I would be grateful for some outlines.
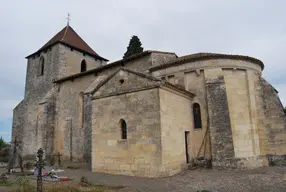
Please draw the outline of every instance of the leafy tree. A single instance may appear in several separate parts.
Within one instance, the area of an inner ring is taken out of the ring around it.
[[[138,53],[142,53],[143,51],[142,44],[140,40],[137,36],[134,35],[130,40],[129,44],[127,48],[127,50],[124,55],[123,58],[126,58]]]
[[[284,110],[285,116],[286,114],[286,108],[285,106]]]

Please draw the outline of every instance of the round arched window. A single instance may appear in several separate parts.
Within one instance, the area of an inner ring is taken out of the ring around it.
[[[200,105],[198,103],[194,103],[193,106],[193,113],[194,127],[195,129],[202,128],[202,123],[201,114]]]
[[[123,119],[120,120],[121,128],[121,138],[123,139],[127,139],[127,125],[125,120]]]
[[[86,61],[84,60],[82,60],[81,65],[81,72],[85,72],[87,67],[86,65]]]

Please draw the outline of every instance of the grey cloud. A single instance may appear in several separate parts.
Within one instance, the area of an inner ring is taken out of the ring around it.
[[[218,52],[249,55],[261,59],[266,65],[264,77],[280,89],[285,88],[286,80],[283,76],[286,72],[285,57],[286,39],[285,10],[286,2],[275,0],[271,1],[263,0],[215,0],[179,0],[175,1],[161,0],[147,0],[143,1],[125,0],[120,1],[116,0],[102,1],[86,0],[82,1],[70,0],[51,0],[47,1],[27,0],[18,2],[6,1],[1,4],[0,15],[1,31],[0,35],[1,49],[0,56],[1,60],[0,89],[3,90],[0,95],[0,101],[8,100],[19,101],[23,96],[24,84],[26,72],[26,61],[24,57],[37,50],[57,32],[65,26],[67,13],[70,12],[72,20],[71,25],[77,32],[96,52],[112,61],[121,58],[125,51],[130,37],[134,34],[138,35],[142,42],[145,49],[151,49],[176,52],[179,56],[196,52]],[[286,97],[280,92],[284,102]]]

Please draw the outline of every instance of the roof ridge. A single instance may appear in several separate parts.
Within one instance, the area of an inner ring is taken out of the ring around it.
[[[155,81],[162,81],[162,80],[151,75],[146,74],[141,72],[135,71],[131,69],[123,67],[119,68],[124,71],[126,71],[132,73],[141,77],[149,79]]]
[[[67,32],[69,26],[67,26],[66,25],[64,34],[61,40],[62,41],[64,41],[64,38]]]
[[[90,95],[91,93],[92,95],[102,86],[118,73],[118,72],[122,70],[123,71],[129,72],[140,77],[148,79],[154,81],[161,82],[161,80],[149,75],[139,72],[129,69],[127,68],[121,67],[117,69],[103,80],[100,82],[98,84],[94,89],[90,91]]]
[[[45,50],[59,43],[63,44],[69,47],[86,54],[97,59],[108,61],[108,60],[98,55],[75,31],[70,25],[69,25],[65,27],[57,33],[39,49],[34,53],[26,57],[27,58],[28,58]]]
[[[108,76],[103,80],[99,83],[98,84],[92,91],[90,91],[91,96],[92,95],[101,87],[108,81],[118,73],[121,69],[120,68],[116,70],[114,72]]]

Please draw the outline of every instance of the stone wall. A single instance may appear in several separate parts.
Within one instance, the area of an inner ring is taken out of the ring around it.
[[[283,132],[282,134],[283,122],[281,118],[283,115],[281,105],[278,98],[271,89],[269,85],[263,88],[260,82],[260,78],[262,69],[259,65],[246,61],[222,59],[212,59],[200,61],[188,62],[166,68],[153,71],[151,74],[157,77],[163,77],[172,83],[181,85],[183,80],[186,89],[193,91],[196,95],[193,101],[201,104],[203,126],[203,130],[207,127],[208,115],[213,128],[211,140],[206,143],[211,144],[213,163],[214,166],[239,167],[255,167],[265,165],[267,159],[263,154],[269,153],[268,146],[269,135],[275,131],[265,127],[265,121],[277,128],[277,136],[274,138],[279,138],[282,144]],[[266,108],[274,115],[269,115],[271,120],[265,116],[264,112]],[[198,140],[202,141],[203,131],[195,137]],[[215,160],[218,154],[220,159],[225,159],[224,162]],[[198,141],[193,141],[194,145],[198,144]],[[277,142],[273,146],[278,147]],[[265,101],[266,96],[270,97]],[[206,100],[206,90],[208,95]]]
[[[205,77],[207,94],[207,98],[208,108],[211,143],[212,155],[212,165],[215,167],[224,167],[228,168],[236,167],[236,162],[234,161],[235,157],[230,119],[229,112],[227,96],[224,77],[221,69],[218,68],[214,69],[209,69],[205,70]]]
[[[187,162],[186,153],[185,132],[188,131],[189,132],[188,145],[188,152],[190,161],[194,156],[194,147],[196,146],[192,136],[194,131],[193,128],[191,106],[191,99],[181,95],[173,91],[169,90],[165,90],[161,88],[159,94],[160,92],[160,106],[161,122],[161,126],[162,162],[162,172],[163,176],[168,176],[173,175],[181,171],[186,168]]]
[[[59,47],[59,51],[61,56],[60,63],[60,70],[58,78],[59,78],[75,74],[80,73],[81,68],[81,64],[82,60],[85,60],[86,62],[86,69],[88,70],[96,68],[106,64],[106,61],[96,59],[90,56],[73,49],[70,48],[64,45],[60,44]]]
[[[283,107],[276,91],[267,81],[260,77],[260,95],[259,93],[260,98],[258,107],[263,113],[260,118],[262,119],[263,126],[260,127],[259,132],[260,139],[261,155],[286,155],[286,117],[284,112]]]
[[[208,111],[206,97],[206,95],[205,74],[203,70],[199,71],[191,71],[184,73],[183,72],[184,78],[185,88],[190,91],[194,92],[196,96],[193,99],[191,105],[190,104],[191,110],[194,103],[198,103],[200,106],[201,111],[202,127],[201,129],[194,129],[193,111],[191,111],[192,121],[191,126],[192,128],[191,137],[190,139],[192,143],[192,154],[191,159],[201,157],[203,157],[207,159],[211,159],[210,138],[208,128]]]
[[[225,84],[227,92],[228,105],[230,117],[233,138],[235,155],[237,157],[249,157],[254,156],[252,136],[252,129],[250,121],[251,121],[250,116],[250,105],[248,87],[248,82],[246,70],[233,70],[224,70],[224,74]]]
[[[208,60],[203,60],[190,62],[186,62],[182,63],[179,65],[171,66],[161,69],[155,70],[157,71],[152,71],[152,75],[158,77],[173,75],[174,75],[181,72],[185,72],[194,71],[213,68],[230,69],[246,69],[254,71],[261,75],[262,71],[261,66],[257,64],[246,61],[239,60],[221,59],[210,59]]]
[[[153,52],[151,56],[152,58],[152,66],[155,66],[163,64],[169,61],[171,61],[177,58],[177,55],[175,53],[161,52]]]
[[[44,109],[40,108],[39,104],[54,87],[52,80],[57,77],[59,65],[58,66],[59,58],[59,45],[56,45],[48,50],[32,57],[28,58],[27,65],[27,70],[25,90],[25,96],[23,101],[26,106],[24,111],[15,107],[13,115],[16,117],[21,114],[22,118],[25,122],[20,125],[23,132],[22,136],[23,148],[22,154],[25,159],[35,158],[35,154],[38,147],[44,147],[42,141],[44,139],[38,138],[39,125],[41,127],[41,119],[38,117],[44,114]],[[40,64],[40,58],[43,57],[45,62],[44,65],[44,74],[41,76],[39,76]],[[19,119],[15,118],[14,117],[13,124],[18,124]],[[52,146],[51,142],[48,146]],[[53,124],[53,121],[48,123]]]
[[[58,77],[58,73],[60,65],[59,64],[60,57],[59,50],[60,46],[59,44],[54,46],[45,52],[41,52],[38,56],[36,56],[28,58],[27,71],[26,77],[25,98],[29,103],[32,103],[38,101],[44,97],[49,90],[53,88],[54,84],[53,86],[52,80]],[[43,57],[45,61],[44,68],[44,74],[41,76],[38,75],[38,71],[40,66],[40,58]]]
[[[88,103],[88,95],[84,95],[84,123],[82,128],[80,128],[79,116],[81,116],[80,111],[80,105],[79,100],[80,94],[85,92],[91,85],[95,80],[100,79],[101,75],[107,77],[123,66],[119,65],[114,67],[78,78],[70,80],[65,81],[59,84],[57,103],[56,133],[56,151],[58,151],[63,155],[62,159],[67,160],[77,161],[84,162],[90,162],[90,152],[91,148],[87,142],[90,138],[89,134],[91,133],[91,125],[89,114],[92,110]],[[138,71],[142,70],[143,71],[147,69],[151,64],[151,59],[150,55],[123,64],[128,68],[135,69]],[[65,65],[66,49],[67,48],[62,48],[63,52],[61,58],[63,63],[60,65]],[[83,141],[82,137],[87,138]],[[64,74],[64,71],[59,72]]]
[[[157,88],[148,90],[135,92],[109,97],[100,98],[93,100],[92,139],[92,170],[102,172],[117,174],[152,177],[160,176],[161,158],[161,137],[160,120],[159,97],[159,92]],[[121,139],[121,131],[120,122],[121,118],[125,120],[127,124],[127,139]]]
[[[47,149],[51,154],[54,149],[55,142],[53,138],[54,137],[44,138],[48,136],[41,136],[39,135],[41,131],[48,127],[53,129],[56,126],[55,121],[56,111],[54,110],[56,107],[55,103],[56,97],[43,106],[39,105],[56,86],[53,82],[53,80],[70,74],[78,73],[80,69],[80,63],[82,59],[85,59],[87,63],[87,69],[95,68],[103,64],[98,60],[96,60],[75,50],[71,51],[68,47],[60,44],[57,44],[47,50],[28,58],[27,65],[27,70],[25,90],[25,96],[23,102],[26,105],[24,113],[21,107],[15,108],[14,112],[13,129],[17,128],[18,130],[22,129],[22,142],[26,144],[23,147],[23,156],[28,157],[35,156],[36,148],[42,147]],[[40,66],[40,58],[44,58],[44,73],[41,77],[39,74]],[[44,139],[48,144],[43,143]],[[20,124],[19,122],[23,122],[24,120],[25,122]],[[21,113],[21,117],[19,117]]]
[[[56,144],[57,142],[56,150],[62,154],[62,159],[66,160],[79,161],[86,161],[83,159],[84,151],[84,140],[83,140],[85,133],[85,126],[79,121],[85,113],[85,107],[82,111],[82,104],[80,99],[87,88],[96,78],[94,75],[83,78],[77,79],[73,81],[67,81],[60,85],[58,92],[57,104],[56,131]]]
[[[18,141],[23,141],[24,136],[25,138],[24,127],[25,127],[27,122],[26,123],[27,113],[27,103],[23,100],[14,108],[13,113],[12,130],[12,135],[11,139],[13,142],[16,137]],[[23,147],[22,146],[20,150],[21,153],[23,149]]]
[[[258,122],[259,112],[258,107],[256,101],[257,99],[255,90],[258,84],[259,74],[258,74],[251,70],[233,69],[223,69],[226,87],[231,124],[234,147],[235,156],[237,163],[237,167],[242,168],[253,168],[266,165],[267,163],[267,159],[260,156],[260,150],[259,143],[260,145],[259,130],[261,127]]]

